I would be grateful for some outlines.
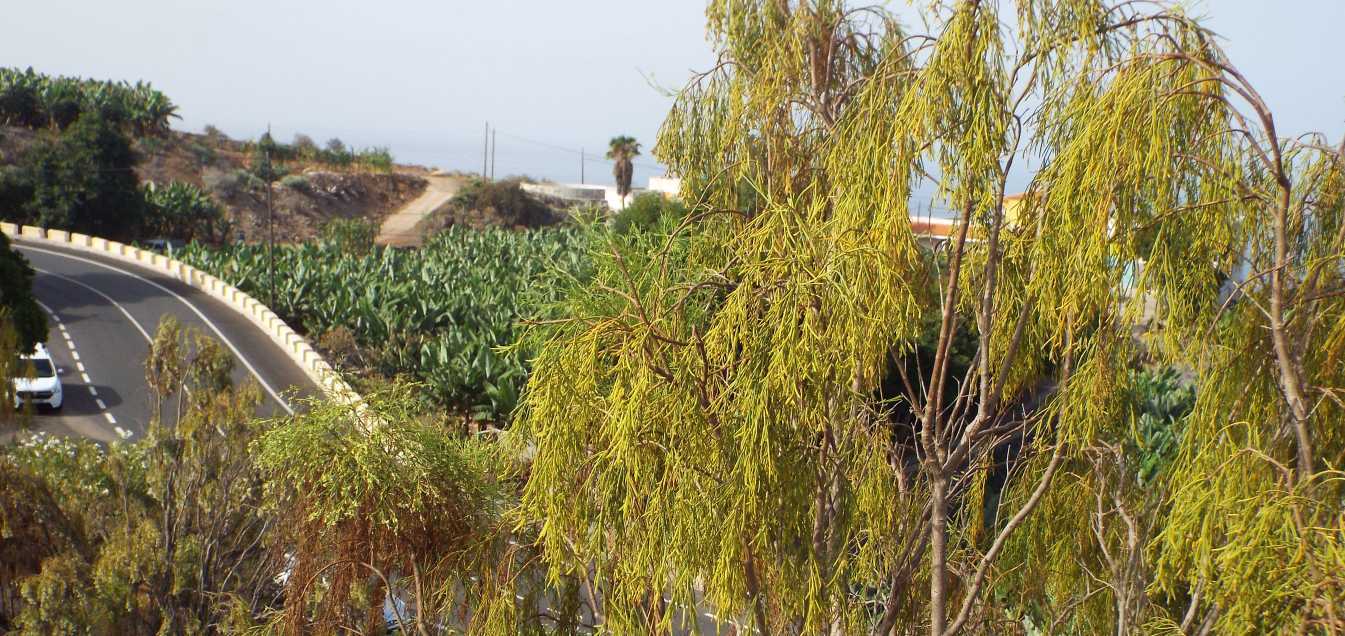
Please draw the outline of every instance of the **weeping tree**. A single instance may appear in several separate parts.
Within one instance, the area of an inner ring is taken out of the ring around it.
[[[292,560],[285,577],[284,610],[270,617],[269,628],[276,633],[384,633],[391,619],[406,633],[480,633],[489,626],[502,635],[536,630],[535,608],[545,605],[536,595],[546,587],[534,580],[526,587],[519,575],[527,560],[527,549],[512,539],[508,520],[501,517],[507,491],[492,476],[501,472],[491,446],[476,439],[458,439],[423,419],[411,386],[397,386],[369,396],[367,408],[316,400],[255,444],[257,465],[265,476],[267,501],[281,515],[276,539]]]
[[[551,573],[583,580],[595,615],[615,632],[670,629],[695,608],[765,633],[1001,632],[1022,627],[1129,633],[1141,628],[1273,632],[1332,625],[1342,597],[1340,380],[1345,324],[1341,319],[1341,152],[1315,137],[1283,139],[1263,101],[1201,25],[1162,3],[1059,0],[933,2],[923,15],[929,33],[909,31],[881,9],[829,0],[712,0],[706,15],[720,62],[679,93],[655,152],[682,180],[690,214],[663,238],[598,236],[594,278],[573,283],[557,319],[538,323],[529,334],[538,354],[515,432],[535,450],[519,514],[534,524]],[[1134,485],[1132,363],[1139,356],[1193,370],[1201,390],[1171,465],[1144,491]],[[958,215],[947,241],[917,236],[910,221],[916,192],[930,192]],[[1042,165],[1014,205],[1004,203],[1016,166]]]

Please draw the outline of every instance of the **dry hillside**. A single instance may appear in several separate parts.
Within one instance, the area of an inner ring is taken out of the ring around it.
[[[299,241],[315,236],[329,220],[363,218],[378,224],[392,212],[420,195],[426,187],[425,169],[417,166],[397,166],[389,173],[333,169],[326,166],[294,161],[284,165],[290,176],[274,185],[275,235],[281,241]],[[140,157],[137,170],[140,180],[161,183],[179,181],[194,184],[209,193],[224,209],[234,236],[250,242],[264,239],[267,219],[266,186],[247,172],[249,157],[248,144],[221,137],[173,131],[165,137],[143,137],[134,142]],[[0,127],[0,165],[12,162],[46,133],[17,127]]]

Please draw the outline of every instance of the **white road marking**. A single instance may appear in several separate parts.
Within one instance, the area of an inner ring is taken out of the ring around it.
[[[254,377],[268,394],[288,413],[293,415],[294,411],[262,377],[231,341],[223,335],[222,331],[195,306],[178,294],[161,285],[132,272],[97,261],[42,248],[23,245],[21,249],[27,249],[86,263],[126,275],[158,289],[174,297],[191,310],[210,328]],[[79,281],[48,272],[43,273],[67,280],[96,293],[111,302],[134,323],[148,341],[152,341],[151,337],[130,315],[126,310],[104,293]]]
[[[75,362],[77,368],[91,395],[95,397],[96,404],[103,413],[105,419],[111,424],[116,424],[116,418],[108,411],[108,407],[103,400],[97,397],[97,392],[82,362],[79,361],[79,355],[71,338],[59,316],[48,306],[38,301],[38,305],[43,309],[50,314],[66,341],[67,348]],[[61,276],[48,272],[42,272],[46,274],[59,277]],[[130,318],[129,313],[126,317]]]
[[[109,302],[124,315],[131,324],[140,332],[147,342],[152,342],[151,337],[141,324],[122,306],[109,296],[98,290],[86,284],[71,278],[58,274],[44,270],[35,268],[37,272],[57,278],[82,287],[98,295]],[[48,250],[38,250],[46,252]]]

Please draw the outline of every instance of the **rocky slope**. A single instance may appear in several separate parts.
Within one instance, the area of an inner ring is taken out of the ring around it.
[[[377,225],[393,212],[425,191],[427,169],[415,166],[395,166],[391,173],[334,169],[328,166],[294,161],[283,166],[290,175],[273,186],[274,224],[276,239],[283,242],[301,241],[316,236],[327,222],[338,219],[365,219]],[[248,172],[249,157],[247,144],[226,138],[174,131],[165,137],[146,137],[134,141],[140,159],[135,171],[142,182],[168,183],[178,181],[194,184],[209,193],[223,208],[231,230],[229,239],[250,242],[266,240],[267,210],[266,185]],[[0,127],[0,165],[12,163],[47,133],[16,127]]]

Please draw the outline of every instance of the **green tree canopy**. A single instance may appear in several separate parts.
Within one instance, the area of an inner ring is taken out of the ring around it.
[[[46,339],[48,327],[45,314],[38,304],[32,289],[35,273],[26,259],[12,247],[7,236],[0,234],[0,321],[9,324],[17,337],[17,348],[22,351],[31,351],[36,344]]]
[[[143,214],[143,200],[134,170],[137,158],[127,138],[114,126],[97,114],[85,113],[58,138],[45,141],[22,156],[16,175],[11,175],[8,186],[27,196],[22,208],[27,222],[50,228],[71,230],[113,238],[131,237],[140,228]]]

